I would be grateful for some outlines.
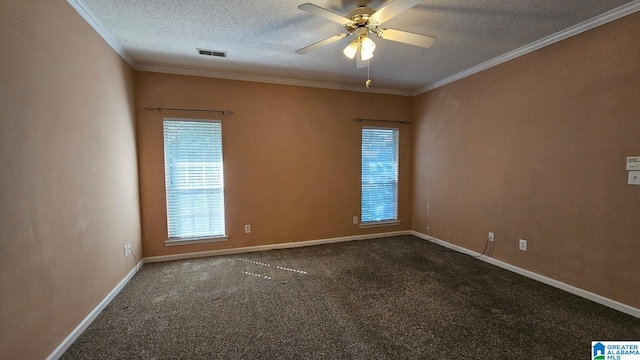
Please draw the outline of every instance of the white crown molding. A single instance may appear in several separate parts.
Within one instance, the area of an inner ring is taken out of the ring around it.
[[[635,0],[631,2],[561,31],[514,50],[445,78],[429,84],[412,92],[414,96],[421,94],[453,82],[474,74],[498,65],[568,38],[633,13],[640,10],[640,0]]]
[[[408,90],[381,88],[376,88],[368,89],[363,86],[356,86],[325,82],[273,77],[229,72],[212,69],[198,69],[150,63],[141,64],[135,61],[107,30],[100,22],[87,6],[80,0],[66,0],[81,16],[113,49],[117,53],[135,70],[182,75],[196,76],[213,78],[274,84],[351,91],[406,96],[412,96],[412,91]]]
[[[215,78],[296,86],[363,92],[407,96],[415,96],[437,88],[498,65],[586,31],[633,13],[640,10],[640,0],[636,0],[583,22],[492,59],[485,62],[412,91],[406,90],[378,88],[368,89],[363,87],[324,82],[244,74],[216,70],[184,68],[159,64],[138,64],[113,37],[86,6],[81,0],[66,0],[108,44],[131,66],[136,70],[154,72]]]
[[[180,67],[176,67],[163,64],[143,63],[145,64],[138,64],[135,68],[136,70],[160,73],[205,77],[223,79],[264,83],[295,86],[319,88],[349,91],[407,96],[412,96],[412,90],[406,90],[379,88],[375,88],[367,89],[364,85],[360,86],[354,86],[334,83],[305,80],[254,75],[230,72],[211,69],[199,69]]]
[[[477,257],[478,259],[507,270],[551,286],[619,311],[640,319],[640,309],[633,307],[599,295],[573,286],[545,276],[536,273],[487,256],[478,257],[482,254],[465,248],[436,238],[413,230],[409,232],[415,236],[458,252]]]
[[[81,0],[66,0],[79,14],[112,48],[117,53],[132,67],[135,68],[136,62],[106,29],[89,9]]]

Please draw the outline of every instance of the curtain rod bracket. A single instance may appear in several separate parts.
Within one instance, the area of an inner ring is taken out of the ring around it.
[[[170,108],[154,107],[148,106],[144,108],[143,109],[143,110],[148,111],[179,111],[202,112],[209,112],[218,113],[227,116],[233,115],[236,114],[232,111],[228,110],[224,110],[202,109],[196,109],[174,108]]]

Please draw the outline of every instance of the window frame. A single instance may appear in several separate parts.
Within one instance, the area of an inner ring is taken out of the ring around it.
[[[164,117],[162,123],[163,168],[163,176],[165,191],[165,203],[167,234],[167,240],[163,242],[168,246],[185,245],[202,243],[219,242],[228,240],[226,222],[226,203],[224,173],[224,148],[222,130],[222,121],[217,119],[198,118]],[[167,182],[168,173],[167,168],[165,124],[167,122],[190,122],[213,123],[220,124],[220,166],[222,190],[223,234],[219,235],[190,236],[178,237],[169,237],[169,188]]]
[[[360,162],[361,166],[360,197],[360,219],[359,228],[365,228],[400,225],[401,221],[399,219],[399,204],[400,172],[400,128],[394,127],[370,126],[362,126],[360,133],[361,142],[360,145],[361,160]],[[363,212],[363,184],[362,180],[363,174],[363,141],[364,129],[387,130],[391,130],[396,132],[396,144],[395,155],[396,165],[395,198],[395,219],[388,219],[368,221],[364,221],[362,216]]]

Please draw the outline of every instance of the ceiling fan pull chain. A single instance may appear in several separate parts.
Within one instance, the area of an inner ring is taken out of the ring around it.
[[[366,88],[370,88],[371,84],[370,75],[370,60],[368,60],[367,63],[367,81],[365,83]]]

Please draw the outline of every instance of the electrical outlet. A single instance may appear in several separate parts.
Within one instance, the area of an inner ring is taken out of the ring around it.
[[[245,225],[244,229],[246,234],[252,233],[251,232],[251,226],[249,225]]]
[[[519,241],[519,250],[523,251],[527,251],[527,240],[521,239]]]
[[[128,244],[124,246],[124,257],[128,257],[130,251],[129,244]]]
[[[358,216],[354,216],[353,219],[353,224],[358,224]]]
[[[493,232],[489,232],[488,235],[488,241],[493,242],[494,240],[494,234]]]

